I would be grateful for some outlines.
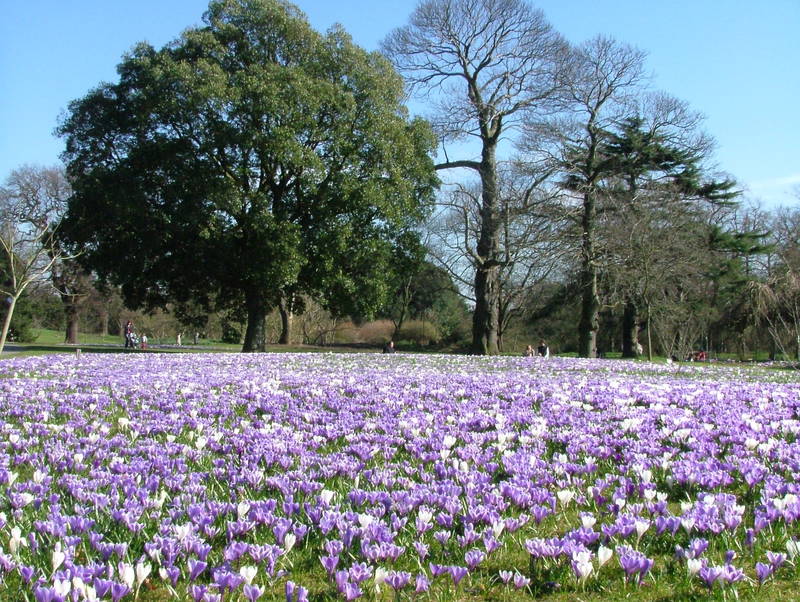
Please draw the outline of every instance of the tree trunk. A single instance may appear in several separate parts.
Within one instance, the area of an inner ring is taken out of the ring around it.
[[[597,354],[597,336],[599,329],[599,312],[600,306],[597,282],[598,278],[594,254],[595,201],[592,192],[587,192],[584,196],[582,222],[582,251],[580,280],[581,284],[581,314],[579,322],[578,353],[579,357],[595,358]]]
[[[472,353],[480,355],[492,355],[498,353],[497,326],[498,322],[496,309],[498,300],[497,289],[498,279],[497,268],[487,268],[481,265],[476,272],[475,284],[476,302],[473,318],[473,336]]]
[[[72,295],[67,296],[62,296],[62,302],[64,307],[66,323],[65,336],[65,344],[78,344],[79,316],[79,305],[76,299]]]
[[[103,336],[109,336],[110,315],[109,311],[105,308],[101,309],[99,314],[100,326],[100,334]]]
[[[247,315],[247,326],[242,351],[245,352],[262,352],[266,351],[266,330],[267,304],[261,294],[250,292],[246,294]]]
[[[279,311],[281,318],[281,333],[277,344],[286,345],[290,344],[291,336],[291,332],[293,320],[293,316],[291,299],[285,299],[282,295],[279,305]]]
[[[639,356],[638,345],[638,315],[637,306],[630,297],[626,297],[623,311],[622,328],[622,358],[636,358]]]
[[[494,355],[498,353],[499,309],[500,296],[499,265],[498,259],[499,249],[500,222],[497,217],[496,142],[484,139],[480,172],[482,188],[482,199],[480,235],[476,251],[478,256],[475,278],[475,292],[476,302],[473,317],[473,330],[472,353],[480,355]]]
[[[16,296],[9,296],[8,299],[8,303],[7,312],[5,317],[0,335],[0,354],[4,349],[13,314],[17,300]]]

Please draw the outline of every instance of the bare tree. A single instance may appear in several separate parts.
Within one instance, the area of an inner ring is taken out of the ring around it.
[[[768,272],[763,280],[753,282],[749,288],[751,305],[754,309],[758,325],[765,325],[774,348],[778,348],[785,357],[793,356],[800,361],[800,209],[779,208],[772,216],[771,225],[773,244],[771,248],[773,252]]]
[[[554,209],[555,199],[542,184],[547,174],[533,174],[503,170],[499,179],[498,212],[501,229],[498,238],[498,255],[501,260],[498,276],[498,349],[503,352],[503,336],[513,322],[525,314],[528,299],[533,289],[560,268],[565,250],[559,213]],[[441,203],[439,218],[429,228],[428,248],[436,263],[446,270],[468,300],[475,303],[470,284],[481,261],[475,250],[481,233],[478,228],[481,203],[480,189],[476,186],[461,186],[454,189],[446,200]]]
[[[435,165],[438,170],[465,168],[477,174],[480,180],[480,209],[474,223],[478,235],[474,253],[475,274],[472,284],[475,299],[472,351],[478,354],[497,354],[500,325],[500,273],[503,263],[500,242],[502,223],[498,192],[498,147],[502,138],[515,128],[524,113],[543,109],[554,99],[559,83],[557,75],[567,52],[567,45],[546,20],[542,12],[534,9],[523,0],[422,0],[411,16],[409,24],[393,31],[383,43],[383,49],[414,89],[435,104],[435,113],[432,119],[444,146],[445,161]],[[447,144],[466,138],[477,141],[480,147],[480,159],[450,160],[447,150]]]
[[[560,165],[566,197],[565,204],[576,227],[580,260],[579,281],[581,296],[581,313],[579,323],[579,356],[595,357],[597,353],[597,337],[601,305],[598,284],[601,262],[601,251],[598,246],[598,211],[603,192],[601,184],[607,169],[602,151],[608,132],[626,118],[636,114],[638,101],[646,82],[644,70],[644,53],[632,47],[599,35],[576,48],[572,59],[562,74],[562,82],[568,92],[569,108],[554,119],[530,119],[526,125],[527,135],[524,148],[530,152],[550,151]]]
[[[52,268],[64,255],[56,238],[64,208],[66,182],[63,177],[63,172],[57,168],[42,169],[26,166],[12,171],[0,193],[0,245],[5,256],[7,271],[0,285],[0,293],[7,308],[0,335],[0,352],[4,349],[15,306],[20,297],[31,284],[49,280]]]

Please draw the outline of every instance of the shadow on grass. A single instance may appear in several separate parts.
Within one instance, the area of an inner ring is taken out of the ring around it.
[[[151,353],[180,352],[196,351],[188,348],[150,348],[145,350],[137,349],[126,349],[121,345],[91,345],[67,345],[59,344],[55,345],[33,344],[12,344],[5,347],[1,357],[15,357],[31,355],[54,354],[75,354],[79,349],[82,354],[118,354],[123,353],[128,354]]]

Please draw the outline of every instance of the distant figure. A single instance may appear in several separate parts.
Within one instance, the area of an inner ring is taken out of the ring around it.
[[[133,340],[133,325],[131,320],[128,320],[125,325],[124,328],[125,348],[135,348]]]
[[[199,337],[199,333],[195,331],[193,339],[193,343],[194,345],[198,345]]]
[[[395,349],[393,341],[389,341],[383,348],[383,353],[394,353]]]
[[[147,349],[147,335],[145,334],[143,334],[141,338],[141,349]]]
[[[178,332],[176,338],[177,346],[181,346],[182,344],[182,333],[180,332]]]
[[[525,357],[531,357],[534,355],[534,351],[532,345],[527,345],[523,353],[524,358]]]
[[[541,340],[537,348],[537,355],[542,357],[549,358],[549,348],[544,340]]]

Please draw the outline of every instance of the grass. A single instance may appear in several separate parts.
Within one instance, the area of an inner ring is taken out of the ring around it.
[[[75,353],[77,348],[83,353],[116,353],[125,352],[123,337],[116,335],[103,335],[88,333],[79,333],[77,344],[65,344],[63,331],[48,329],[34,329],[36,340],[29,343],[7,342],[3,357],[28,356],[58,353]],[[241,351],[241,345],[203,339],[197,345],[185,344],[180,347],[176,347],[174,339],[165,339],[151,338],[148,342],[149,347],[145,350],[137,349],[128,353],[159,353],[168,352],[179,353],[196,352],[235,353]],[[326,346],[296,345],[268,345],[268,351],[292,352],[351,353],[381,351],[378,347],[362,345],[340,345]]]

